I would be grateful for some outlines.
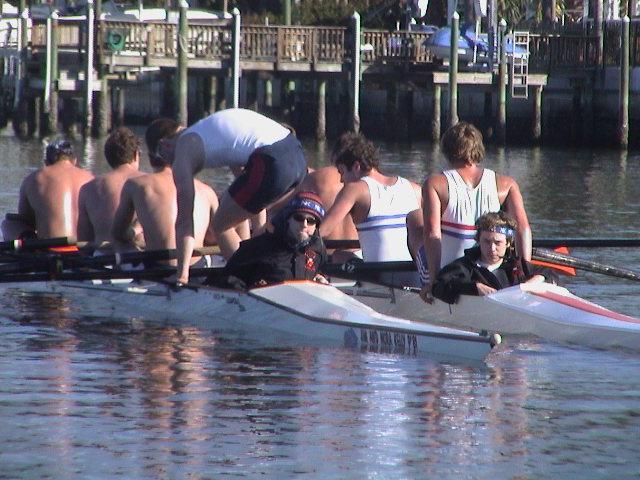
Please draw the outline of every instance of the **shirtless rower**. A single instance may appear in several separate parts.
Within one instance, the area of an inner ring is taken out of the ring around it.
[[[21,184],[17,218],[11,229],[11,234],[5,226],[5,240],[18,238],[19,234],[30,230],[40,238],[76,237],[78,216],[78,198],[81,187],[86,183],[93,179],[93,175],[88,171],[77,166],[78,161],[69,142],[65,141],[48,144],[45,150],[44,167],[28,175]]]
[[[178,123],[170,119],[158,119],[149,126],[145,134],[145,139],[149,153],[149,160],[154,173],[137,176],[126,181],[123,187],[119,206],[116,212],[111,233],[116,243],[118,250],[122,250],[138,232],[131,226],[133,218],[137,215],[144,237],[146,250],[176,249],[175,225],[177,214],[177,196],[171,167],[168,162],[156,154],[159,140],[164,137],[173,135],[181,128]],[[195,193],[193,214],[194,236],[194,247],[201,247],[216,242],[211,227],[211,220],[218,207],[218,197],[212,188],[199,180],[193,179]],[[175,261],[171,261],[170,264],[175,265]]]
[[[307,171],[307,162],[300,143],[290,130],[273,120],[250,110],[234,108],[217,112],[201,120],[189,128],[161,141],[157,153],[172,164],[174,179],[178,194],[178,215],[176,226],[178,257],[177,282],[187,282],[189,277],[189,262],[194,246],[194,177],[201,169],[227,166],[231,167],[237,178],[223,195],[213,221],[213,227],[222,253],[227,259],[238,247],[241,239],[235,228],[240,223],[261,213],[261,217],[253,228],[260,230],[266,219],[264,209],[295,188],[302,180]]]
[[[485,151],[481,132],[469,122],[459,122],[448,129],[441,140],[442,150],[449,163],[450,169],[427,177],[422,188],[424,211],[410,214],[408,220],[409,242],[424,284],[420,296],[430,304],[433,300],[431,293],[432,284],[426,276],[426,271],[433,278],[443,266],[464,255],[464,251],[474,245],[476,233],[475,222],[482,214],[504,210],[517,221],[516,240],[517,253],[524,260],[531,261],[531,230],[519,186],[514,179],[479,166],[479,162],[484,158]]]
[[[97,243],[112,242],[111,229],[115,213],[120,202],[120,196],[124,184],[128,179],[144,174],[139,171],[140,159],[140,140],[131,130],[125,127],[120,127],[108,136],[104,146],[104,154],[107,161],[112,170],[98,177],[84,185],[80,191],[79,202],[78,239],[84,241],[92,241]]]
[[[418,185],[402,177],[384,175],[379,170],[378,152],[372,143],[360,135],[355,135],[333,158],[344,185],[320,227],[320,234],[325,238],[349,214],[357,228],[364,261],[372,262],[411,260],[407,244],[406,215],[421,206],[421,191]]]

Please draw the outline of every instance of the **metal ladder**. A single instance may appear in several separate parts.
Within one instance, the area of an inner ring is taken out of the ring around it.
[[[505,48],[507,48],[507,55],[511,64],[511,94],[512,98],[528,98],[528,71],[529,49],[529,32],[523,31],[516,31],[506,37],[506,41]]]

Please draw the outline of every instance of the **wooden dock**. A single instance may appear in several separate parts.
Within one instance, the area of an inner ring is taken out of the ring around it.
[[[171,84],[179,73],[181,55],[185,57],[188,76],[208,79],[208,98],[237,98],[238,92],[219,92],[236,67],[245,82],[278,80],[284,83],[312,79],[322,93],[329,81],[353,83],[354,62],[358,62],[362,85],[401,85],[405,88],[420,88],[431,92],[440,100],[438,91],[449,87],[446,64],[433,56],[425,44],[429,33],[410,31],[389,31],[362,29],[360,37],[360,53],[356,55],[353,27],[327,27],[239,25],[240,39],[238,48],[234,49],[234,22],[206,23],[190,22],[183,31],[178,23],[95,20],[92,45],[88,44],[88,26],[86,21],[58,19],[53,25],[49,22],[35,23],[30,30],[24,78],[22,82],[22,101],[36,106],[24,107],[24,111],[51,112],[50,98],[58,95],[71,102],[81,103],[84,96],[93,100],[89,103],[100,113],[87,115],[77,106],[73,109],[77,117],[93,119],[92,132],[102,134],[111,128],[113,118],[121,116],[125,106],[119,105],[120,113],[111,111],[113,86],[122,87],[153,74]],[[586,31],[581,34],[531,34],[528,83],[537,97],[546,84],[548,76],[560,73],[578,79],[588,77],[615,57],[616,25],[605,30],[605,56],[599,49],[598,38]],[[457,81],[459,85],[497,96],[500,83],[497,69],[461,65]],[[4,73],[1,85],[5,96],[16,83],[11,66],[21,54],[15,46],[5,44],[1,58]],[[640,23],[632,22],[631,66],[640,66]],[[180,91],[159,100],[166,102],[161,111],[179,113]],[[30,118],[22,133],[46,132],[39,120]],[[84,63],[89,51],[94,59],[89,69]],[[434,115],[441,111],[434,99]],[[45,124],[58,124],[55,118]],[[52,47],[55,60],[51,66]],[[88,85],[92,94],[85,93]],[[256,88],[247,86],[247,92]]]

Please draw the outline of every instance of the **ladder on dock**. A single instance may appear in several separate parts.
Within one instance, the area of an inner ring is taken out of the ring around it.
[[[517,31],[506,37],[505,48],[507,48],[507,58],[509,58],[511,66],[511,94],[512,98],[528,98],[528,72],[529,50],[529,32],[523,31]]]

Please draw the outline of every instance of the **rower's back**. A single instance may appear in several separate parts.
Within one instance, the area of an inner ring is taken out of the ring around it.
[[[81,187],[88,182],[93,179],[93,174],[77,166],[77,161],[68,142],[59,142],[47,147],[45,158],[45,166],[27,176],[21,185],[18,212],[35,230],[38,238],[69,237],[75,237],[77,233],[78,207],[78,198]]]
[[[104,143],[104,155],[112,170],[94,179],[83,186],[80,192],[79,201],[78,240],[87,241],[93,241],[98,243],[111,242],[111,229],[115,213],[120,202],[121,193],[125,182],[129,179],[143,174],[139,169],[140,158],[139,154],[140,142],[137,136],[127,127],[121,127],[112,132]]]
[[[171,168],[167,166],[153,173],[138,176],[127,181],[123,188],[120,205],[114,223],[114,235],[121,231],[135,211],[143,231],[146,250],[176,249],[175,224],[177,216],[177,195]],[[194,180],[195,195],[194,210],[194,230],[195,247],[201,247],[210,241],[208,237],[211,218],[218,207],[218,197],[212,188],[199,180]]]

